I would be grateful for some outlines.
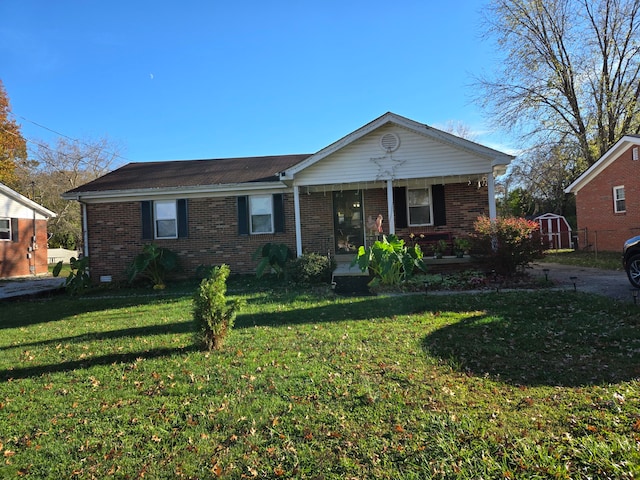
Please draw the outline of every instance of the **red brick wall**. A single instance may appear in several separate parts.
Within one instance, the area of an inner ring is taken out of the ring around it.
[[[488,191],[487,187],[478,188],[474,185],[469,186],[467,183],[445,184],[446,225],[427,227],[410,227],[396,230],[396,233],[401,236],[407,236],[413,233],[444,232],[451,232],[453,237],[464,236],[473,232],[473,225],[476,219],[482,215],[489,215],[488,195]]]
[[[188,200],[188,238],[153,240],[158,246],[170,249],[178,254],[180,258],[181,275],[189,277],[194,275],[198,265],[218,265],[225,263],[229,265],[233,273],[254,273],[257,263],[250,258],[258,248],[269,242],[285,243],[295,252],[295,233],[293,205],[293,195],[285,193],[285,232],[271,235],[238,235],[236,197],[193,199]],[[89,227],[89,252],[92,279],[97,282],[101,275],[112,275],[113,280],[123,280],[126,268],[141,251],[144,245],[153,241],[142,239],[141,214],[141,202],[123,202],[121,203],[95,204],[87,205],[87,220]]]
[[[335,252],[335,241],[333,219],[333,196],[331,191],[306,194],[307,193],[300,193],[300,212],[302,220],[302,245],[304,253],[317,253],[325,255],[329,252],[333,255]],[[291,222],[293,225],[293,217],[291,217]]]
[[[632,161],[632,148],[630,148],[607,167],[595,178],[581,189],[576,196],[576,203],[577,219],[580,242],[579,248],[589,248],[601,251],[610,251],[617,252],[621,251],[624,241],[632,236],[640,234],[640,160]],[[616,186],[625,186],[626,212],[622,213],[614,213],[613,188]]]
[[[198,265],[218,265],[226,262],[234,273],[254,273],[257,263],[251,259],[253,253],[267,242],[285,243],[295,252],[296,247],[295,236],[293,193],[285,194],[285,233],[270,235],[238,235],[236,197],[193,199],[188,200],[188,237],[168,240],[153,240],[156,245],[174,250],[180,256],[182,276],[193,276]],[[87,218],[89,229],[89,252],[92,278],[97,282],[102,275],[111,275],[114,280],[123,280],[125,269],[151,240],[142,240],[141,211],[141,202],[87,204]],[[335,254],[332,193],[317,192],[300,194],[300,206],[302,221],[302,246],[305,253]],[[487,189],[476,189],[463,184],[445,186],[445,197],[447,204],[447,225],[440,227],[425,227],[406,229],[398,233],[433,231],[445,231],[459,235],[471,233],[476,216],[488,212]],[[386,188],[364,190],[363,195],[365,216],[375,217],[382,212],[384,219],[383,230],[388,233],[388,222]]]
[[[48,272],[47,243],[47,220],[36,220],[36,242],[37,248],[31,253],[32,259],[27,259],[28,248],[32,246],[31,240],[33,235],[33,219],[18,219],[18,242],[0,240],[0,277],[4,278],[8,277],[23,276],[44,274]],[[32,272],[30,265],[35,269]]]

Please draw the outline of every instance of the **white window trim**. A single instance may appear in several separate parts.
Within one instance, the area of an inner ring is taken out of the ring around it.
[[[433,201],[433,189],[430,187],[414,188],[406,187],[406,195],[407,225],[411,227],[426,226],[434,226]],[[431,222],[427,223],[415,224],[411,222],[411,217],[409,197],[409,191],[412,190],[428,190],[429,201],[430,217]]]
[[[165,239],[178,239],[178,206],[176,200],[157,200],[153,202],[153,211],[154,239],[164,240]],[[171,236],[158,236],[158,227],[157,204],[169,204],[173,203],[175,216],[174,215],[175,225],[175,235]]]
[[[249,231],[251,235],[269,235],[275,233],[274,216],[274,204],[273,195],[269,194],[263,195],[250,195],[248,199]],[[270,207],[270,231],[266,232],[255,232],[253,229],[253,224],[252,199],[255,198],[264,198],[268,200]]]
[[[624,185],[620,185],[618,186],[614,186],[613,189],[613,197],[614,209],[614,213],[625,213],[626,211],[626,194]],[[618,201],[620,200],[624,200],[625,204],[625,206],[624,210],[618,210]],[[622,191],[624,195],[624,197],[620,199],[617,195],[617,191]]]
[[[0,241],[5,241],[10,242],[12,239],[11,223],[11,218],[1,217],[0,216],[0,220],[7,220],[8,222],[8,238],[0,238]]]

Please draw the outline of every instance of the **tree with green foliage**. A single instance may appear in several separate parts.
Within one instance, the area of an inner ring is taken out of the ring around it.
[[[18,189],[18,178],[16,170],[19,165],[27,164],[27,150],[26,141],[21,133],[20,126],[10,116],[11,111],[9,99],[7,93],[1,80],[0,81],[0,182],[14,189]]]

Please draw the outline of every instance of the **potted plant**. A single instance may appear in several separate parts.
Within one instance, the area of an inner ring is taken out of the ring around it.
[[[471,244],[468,238],[455,238],[454,241],[454,251],[457,258],[463,258],[464,254],[469,251]]]
[[[442,258],[444,253],[448,248],[448,243],[444,240],[440,240],[433,246],[434,252],[434,257],[437,258]]]

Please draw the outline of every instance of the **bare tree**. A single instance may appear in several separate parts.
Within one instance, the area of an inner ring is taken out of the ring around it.
[[[80,208],[78,202],[62,200],[61,194],[101,176],[120,164],[119,146],[107,138],[102,138],[95,140],[79,141],[61,138],[54,147],[37,141],[38,147],[32,154],[35,166],[21,171],[22,191],[34,192],[35,200],[56,213],[57,217],[49,221],[50,245],[77,249],[81,243],[81,229]]]
[[[493,77],[477,80],[482,91],[479,101],[489,109],[498,125],[519,131],[530,146],[546,146],[566,142],[576,145],[588,168],[623,135],[640,133],[640,107],[638,100],[640,93],[640,0],[493,0],[486,12],[487,35],[495,40],[504,54],[504,61]]]

